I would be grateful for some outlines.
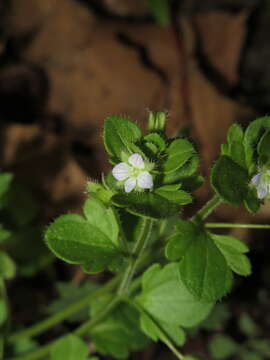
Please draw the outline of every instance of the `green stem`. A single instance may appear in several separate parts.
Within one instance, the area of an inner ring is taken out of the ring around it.
[[[192,220],[197,220],[201,221],[208,217],[222,201],[220,197],[217,195],[215,195],[190,219]]]
[[[106,317],[121,301],[123,296],[129,288],[133,290],[138,286],[139,282],[136,278],[134,286],[130,287],[130,286],[132,279],[137,269],[141,263],[144,257],[144,251],[148,243],[150,237],[153,221],[148,219],[142,219],[141,228],[136,242],[132,251],[132,256],[130,260],[130,263],[125,272],[118,290],[117,296],[99,313],[94,317],[80,326],[73,332],[78,336],[82,336],[90,332],[90,330]],[[48,355],[51,348],[58,339],[42,347],[31,353],[24,356],[18,357],[13,360],[35,360]],[[20,332],[20,337],[33,336],[33,327]],[[48,327],[44,328],[44,322],[48,324],[48,319],[43,322],[42,329],[37,323],[34,333],[40,332],[48,329]],[[15,332],[11,338],[13,342],[19,339]],[[86,304],[87,305],[92,302],[93,297],[91,297]],[[107,291],[102,291],[102,295],[107,293]],[[104,290],[107,284],[99,291]],[[73,307],[77,304],[72,304]],[[31,330],[31,336],[29,334]]]
[[[9,310],[8,303],[8,299],[7,297],[5,283],[3,278],[0,278],[0,299],[3,300],[4,304],[5,307],[8,314],[2,325],[1,327],[0,325],[0,360],[4,360],[5,345],[7,333],[8,323]]]
[[[122,295],[127,292],[138,265],[140,261],[144,251],[148,244],[148,240],[149,240],[153,223],[153,220],[143,218],[142,220],[141,218],[140,232],[134,245],[131,255],[130,261],[128,266],[123,276],[123,278],[118,290],[117,294]]]
[[[238,228],[257,229],[270,229],[270,225],[262,224],[249,224],[231,223],[205,223],[205,227],[208,228]]]
[[[23,338],[35,336],[47,330],[57,324],[71,315],[77,312],[91,303],[95,301],[100,297],[108,293],[116,287],[120,280],[121,276],[118,275],[112,279],[105,284],[102,288],[100,288],[94,292],[92,292],[79,300],[66,307],[61,311],[34,325],[27,329],[15,332],[9,336],[8,341],[9,343],[13,343]]]
[[[122,301],[122,296],[119,295],[114,298],[105,308],[90,320],[86,322],[77,328],[74,332],[74,334],[81,337],[91,332],[92,329],[99,323],[108,315],[109,315],[114,308]],[[51,349],[54,344],[66,335],[64,335],[53,341],[49,343],[28,354],[17,357],[11,360],[35,360],[39,359],[44,358],[49,355]],[[141,279],[139,278],[132,283],[131,287],[131,291],[135,291],[140,284]]]

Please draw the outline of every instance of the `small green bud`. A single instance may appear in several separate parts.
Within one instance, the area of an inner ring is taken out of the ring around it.
[[[166,121],[166,114],[163,112],[150,112],[148,120],[148,129],[150,132],[153,131],[165,131]]]

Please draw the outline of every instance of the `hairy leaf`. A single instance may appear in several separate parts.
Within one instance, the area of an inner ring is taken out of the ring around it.
[[[178,213],[180,208],[179,205],[172,202],[159,195],[151,193],[139,193],[133,192],[129,194],[122,193],[112,196],[112,203],[117,206],[121,207],[125,207],[129,212],[135,215],[157,219],[166,218],[173,216]]]
[[[110,116],[105,120],[104,127],[104,141],[105,147],[107,151],[110,155],[115,157],[121,160],[122,153],[131,153],[130,148],[130,144],[135,142],[140,139],[142,135],[140,130],[138,126],[129,120],[125,118],[118,116]]]
[[[55,255],[65,261],[71,263],[84,265],[87,271],[92,272],[96,272],[101,271],[110,264],[113,259],[117,256],[118,250],[109,238],[95,226],[94,226],[82,217],[76,214],[67,214],[69,215],[64,215],[55,220],[48,228],[46,232],[45,239],[48,246]]]
[[[241,167],[228,157],[223,155],[218,160],[215,164],[212,170],[212,174],[211,179],[214,190],[220,195],[224,202],[234,205],[240,205],[244,200],[246,196],[248,189],[248,183],[249,179],[247,171]]]
[[[151,267],[144,273],[142,281],[143,289],[137,300],[145,311],[156,320],[169,325],[174,325],[186,327],[190,327],[194,326],[203,320],[209,313],[213,305],[213,302],[203,302],[195,298],[188,290],[179,278],[178,269],[178,264],[174,263],[170,263],[163,268],[160,265],[156,264]]]
[[[60,338],[57,342],[53,344],[50,350],[50,360],[75,360],[73,359],[80,360],[86,360],[89,352],[88,346],[78,337],[74,335],[71,334],[64,337],[65,338]]]
[[[96,227],[101,231],[117,246],[119,245],[118,240],[119,228],[116,216],[112,208],[110,207],[106,207],[100,200],[93,198],[86,200],[84,207],[84,212],[85,216],[89,223]]]

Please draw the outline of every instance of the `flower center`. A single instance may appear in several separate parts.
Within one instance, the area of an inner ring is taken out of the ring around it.
[[[138,177],[142,171],[143,170],[135,167],[132,167],[130,173],[131,176],[134,177]]]

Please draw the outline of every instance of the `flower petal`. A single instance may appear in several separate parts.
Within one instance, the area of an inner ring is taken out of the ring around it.
[[[121,181],[127,179],[130,175],[130,170],[131,170],[130,166],[123,162],[122,162],[118,164],[112,169],[112,174],[117,180]]]
[[[151,189],[153,186],[153,180],[152,176],[149,172],[145,171],[144,170],[137,178],[138,186],[145,189]]]
[[[257,194],[259,199],[263,199],[267,196],[268,192],[268,186],[266,184],[262,184],[258,186],[257,189]]]
[[[256,174],[256,175],[252,177],[251,182],[253,184],[257,186],[259,185],[261,176],[261,173],[260,173]]]
[[[134,154],[133,154],[129,157],[128,162],[133,166],[140,169],[144,169],[145,165],[143,159],[141,155],[137,153],[136,153]]]
[[[129,193],[135,188],[136,184],[136,182],[137,182],[135,177],[132,177],[127,180],[125,182],[124,186],[125,192]]]

